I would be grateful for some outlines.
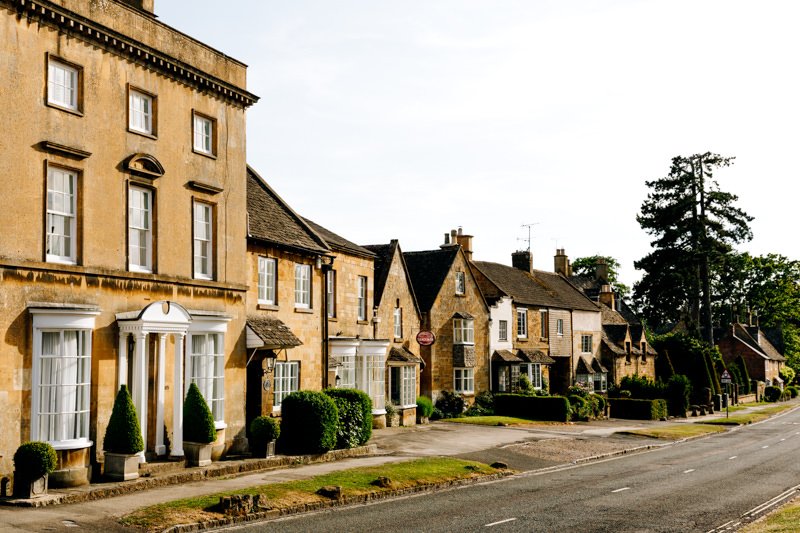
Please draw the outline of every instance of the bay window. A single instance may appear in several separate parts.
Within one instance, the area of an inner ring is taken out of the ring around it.
[[[458,318],[453,318],[454,332],[453,339],[454,344],[474,344],[474,332],[473,321],[472,319]]]

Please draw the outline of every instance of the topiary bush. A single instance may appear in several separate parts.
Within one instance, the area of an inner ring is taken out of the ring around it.
[[[19,478],[22,482],[31,482],[45,475],[51,473],[55,470],[58,460],[55,449],[49,443],[36,441],[32,441],[21,444],[13,456],[15,471],[15,476]]]
[[[203,444],[208,444],[214,442],[216,435],[215,422],[207,403],[196,384],[192,383],[189,388],[183,407],[183,419],[184,423],[183,432],[184,441]]]
[[[691,388],[691,383],[686,376],[679,374],[675,374],[669,380],[667,384],[666,390],[668,414],[672,416],[685,417],[690,404]]]
[[[339,416],[336,404],[331,397],[321,392],[311,391],[297,391],[284,398],[281,408],[282,412],[281,430],[279,446],[283,449],[291,453],[303,454],[308,453],[323,453],[335,448],[337,441],[337,437]]]
[[[453,418],[462,416],[465,406],[464,398],[460,394],[450,391],[445,390],[440,392],[435,402],[435,406],[440,412],[443,418]]]
[[[344,449],[362,445],[369,441],[372,433],[372,403],[370,397],[362,391],[355,389],[341,389],[326,389],[323,393],[333,399],[338,411],[337,448]]]
[[[117,394],[108,425],[104,436],[103,449],[107,452],[132,455],[145,450],[138,417],[127,386],[123,384]]]
[[[425,396],[418,397],[416,402],[417,406],[417,415],[422,417],[429,418],[432,416],[434,409],[433,403],[431,399]]]
[[[275,418],[264,416],[259,416],[252,420],[249,428],[252,439],[265,443],[270,441],[277,440],[280,434],[280,426],[278,422]]]
[[[783,392],[779,387],[773,386],[769,386],[765,388],[764,395],[764,400],[768,402],[776,402],[780,400]]]
[[[788,391],[791,398],[793,398],[797,397],[800,390],[798,387],[794,386],[788,386],[786,390]]]

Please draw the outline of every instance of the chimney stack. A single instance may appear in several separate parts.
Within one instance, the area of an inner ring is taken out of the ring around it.
[[[472,256],[473,252],[472,247],[472,242],[473,236],[464,234],[462,228],[459,226],[456,237],[456,241],[462,248],[465,254],[467,261],[472,261]]]
[[[154,15],[154,0],[122,0],[122,3],[126,4],[138,10],[150,15]]]
[[[559,274],[561,274],[568,277],[572,275],[572,271],[570,261],[565,253],[565,249],[557,249],[554,258],[554,271]]]
[[[608,265],[604,258],[597,258],[595,266],[596,281],[601,281],[608,282]]]
[[[512,266],[517,269],[533,274],[533,267],[532,254],[529,249],[522,251],[517,251],[512,253]]]
[[[604,304],[612,310],[616,310],[615,303],[615,296],[613,291],[611,285],[607,284],[603,284],[600,291],[599,295],[599,299],[600,303]]]

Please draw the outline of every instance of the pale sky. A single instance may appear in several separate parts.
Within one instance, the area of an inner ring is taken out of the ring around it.
[[[551,272],[555,248],[565,248],[570,258],[596,254],[615,256],[622,264],[622,281],[630,285],[641,276],[632,263],[649,252],[649,238],[634,219],[648,192],[643,182],[666,175],[672,156],[710,151],[736,157],[735,165],[716,174],[723,189],[740,196],[738,205],[753,216],[754,241],[741,248],[755,254],[775,252],[800,260],[800,240],[794,235],[798,164],[793,158],[800,140],[799,1],[471,0],[318,0],[155,0],[158,19],[248,65],[248,89],[262,99],[248,111],[248,161],[296,211],[357,244],[376,244],[397,238],[405,251],[437,248],[446,232],[459,226],[474,237],[474,259],[509,264],[512,251],[527,248],[525,224],[532,223],[534,267]]]

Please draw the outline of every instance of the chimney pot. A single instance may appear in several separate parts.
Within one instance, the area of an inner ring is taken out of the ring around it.
[[[533,274],[533,267],[532,254],[528,249],[523,251],[517,251],[512,254],[512,266],[517,269]]]

